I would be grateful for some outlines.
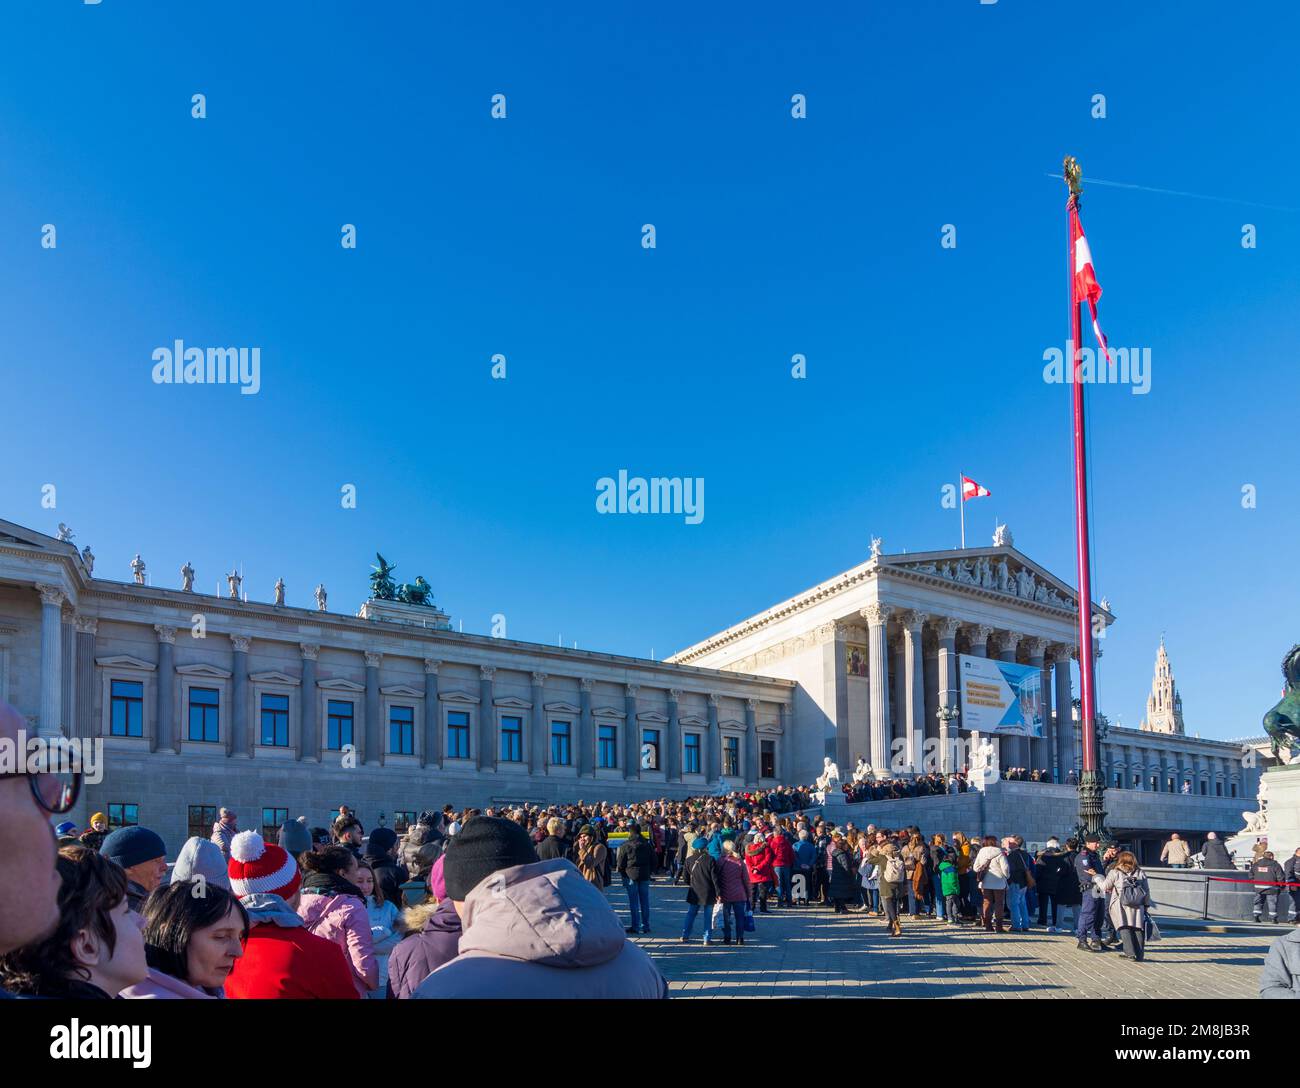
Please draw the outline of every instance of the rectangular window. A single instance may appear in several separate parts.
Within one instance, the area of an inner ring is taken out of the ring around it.
[[[398,810],[394,812],[394,822],[393,831],[399,835],[404,835],[408,832],[409,828],[417,822],[418,814],[415,810]]]
[[[760,777],[766,779],[772,779],[776,777],[775,766],[775,741],[763,740],[760,746]]]
[[[684,751],[683,774],[701,774],[701,735],[697,733],[685,733],[684,738]]]
[[[470,759],[470,728],[469,713],[464,711],[452,711],[448,713],[446,758]]]
[[[617,725],[599,725],[598,730],[598,767],[603,768],[617,768]]]
[[[551,721],[551,752],[550,761],[551,765],[566,766],[571,765],[571,722],[562,720]]]
[[[289,699],[287,695],[262,694],[261,699],[261,744],[265,746],[288,747]]]
[[[138,803],[110,803],[107,807],[107,812],[110,831],[121,827],[138,825]]]
[[[1230,785],[1230,795],[1235,798],[1237,795],[1237,786],[1235,783]]]
[[[1122,776],[1121,772],[1116,771],[1114,774],[1114,787],[1119,789],[1123,788]]]
[[[1200,780],[1200,795],[1208,795],[1208,783],[1204,780]]]
[[[414,753],[414,707],[394,706],[390,708],[390,753],[396,754],[410,755]]]
[[[653,729],[644,729],[642,733],[641,764],[641,770],[658,770],[660,765],[660,731]]]
[[[1223,796],[1223,783],[1216,781],[1216,796]]]
[[[143,683],[138,681],[112,680],[110,687],[111,697],[110,736],[137,737],[142,736],[143,706]]]
[[[218,805],[188,805],[188,828],[190,837],[208,838],[211,834],[213,825],[218,819]]]
[[[728,736],[724,738],[723,753],[723,774],[730,777],[736,777],[739,773],[739,738],[734,736]]]
[[[217,742],[219,738],[219,692],[215,689],[191,688],[189,692],[189,714],[188,737],[189,741]]]
[[[354,704],[350,702],[330,700],[327,706],[327,739],[326,746],[328,750],[341,750],[346,746],[353,744]]]
[[[504,762],[522,762],[522,719],[518,717],[510,717],[502,717],[500,727],[500,760]]]
[[[265,841],[273,843],[278,842],[278,833],[280,826],[288,821],[288,808],[264,807],[261,809],[262,819],[261,835]]]

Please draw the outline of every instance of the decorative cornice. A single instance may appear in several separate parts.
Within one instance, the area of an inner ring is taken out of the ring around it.
[[[171,626],[155,624],[154,629],[157,634],[159,643],[175,644],[176,636],[176,628]]]

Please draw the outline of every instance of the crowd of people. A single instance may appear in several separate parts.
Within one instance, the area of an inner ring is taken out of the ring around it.
[[[401,834],[382,826],[367,830],[345,805],[328,827],[309,827],[305,818],[285,821],[271,841],[258,832],[239,829],[237,812],[222,808],[209,836],[189,838],[169,868],[167,844],[147,826],[110,828],[98,812],[81,835],[65,819],[77,792],[55,776],[19,773],[0,776],[0,846],[12,876],[0,885],[0,996],[93,998],[219,998],[666,997],[668,984],[633,935],[654,933],[650,883],[680,889],[686,908],[678,941],[692,943],[699,920],[703,942],[743,945],[763,913],[815,906],[880,922],[896,938],[907,918],[994,932],[1074,932],[1079,949],[1096,953],[1120,947],[1125,958],[1139,962],[1159,932],[1150,916],[1150,883],[1133,853],[1090,837],[1050,841],[1032,855],[1021,836],[832,824],[808,810],[808,786],[625,805],[605,802],[425,812]],[[1282,868],[1266,849],[1255,859],[1254,873],[1265,906],[1296,873],[1300,852]],[[1300,939],[1289,933],[1270,953],[1273,990],[1291,964],[1300,968]],[[1163,853],[1170,865],[1188,864],[1186,845],[1175,835]],[[22,719],[0,703],[0,737],[17,734]],[[628,917],[621,919],[605,891],[615,881],[622,885]],[[1300,995],[1299,972],[1288,981],[1289,996]]]

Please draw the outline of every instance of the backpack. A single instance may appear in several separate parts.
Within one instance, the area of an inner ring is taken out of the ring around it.
[[[1125,876],[1122,880],[1120,892],[1120,903],[1122,907],[1130,909],[1142,909],[1148,905],[1148,895],[1147,890],[1140,880]]]
[[[899,883],[904,879],[905,873],[903,860],[896,855],[887,859],[880,878],[887,883]]]

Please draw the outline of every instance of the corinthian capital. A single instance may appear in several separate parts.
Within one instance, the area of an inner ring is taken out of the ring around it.
[[[159,625],[155,624],[154,628],[158,636],[158,642],[163,643],[174,644],[176,636],[176,628],[173,626]]]
[[[314,661],[318,659],[321,646],[318,644],[302,643],[300,646],[300,652],[303,659]]]
[[[496,668],[492,666],[480,666],[480,672],[481,680],[490,682],[494,679]]]
[[[97,617],[88,616],[77,614],[74,621],[78,633],[84,633],[93,635],[97,633],[97,626],[98,622]]]
[[[931,617],[931,625],[939,639],[954,639],[961,622],[949,616]]]
[[[994,629],[991,625],[981,624],[972,624],[965,627],[972,642],[986,642],[993,633]]]
[[[869,626],[878,627],[885,625],[893,611],[892,606],[879,602],[873,602],[860,611],[860,615],[868,622]]]
[[[57,607],[61,607],[65,599],[65,595],[60,588],[51,585],[37,584],[36,588],[40,595],[42,604],[47,605],[53,605]]]
[[[423,658],[423,664],[426,675],[437,675],[439,671],[442,662],[438,659],[432,658]]]
[[[1007,631],[999,631],[994,634],[993,639],[993,643],[999,652],[1014,652],[1019,644],[1021,637],[1019,633]]]
[[[532,674],[532,682],[533,686],[542,687],[548,679],[548,674],[540,671],[534,671]]]
[[[241,653],[248,653],[252,641],[250,636],[235,635],[233,633],[230,637],[233,645],[234,652]]]
[[[1049,645],[1049,641],[1041,637],[1029,637],[1024,640],[1024,644],[1031,659],[1036,658],[1042,658]]]
[[[586,677],[582,677],[579,681],[581,691],[589,693],[593,690],[595,682],[593,678]]]

